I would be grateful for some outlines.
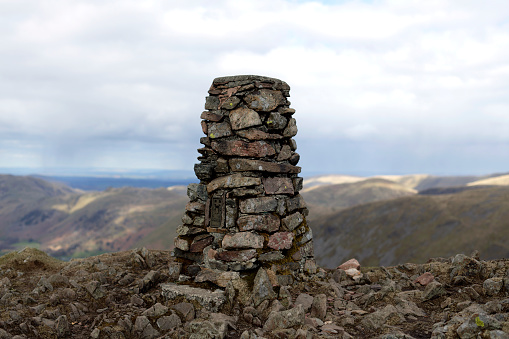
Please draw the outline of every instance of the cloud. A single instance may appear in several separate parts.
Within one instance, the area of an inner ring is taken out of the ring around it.
[[[283,0],[235,1],[231,0],[205,1],[115,1],[11,0],[0,3],[0,142],[4,154],[18,154],[0,158],[0,167],[28,163],[16,161],[23,155],[45,165],[72,163],[77,166],[108,164],[115,167],[153,166],[191,169],[201,133],[199,119],[207,89],[214,77],[235,74],[259,74],[281,78],[289,83],[299,129],[298,142],[313,147],[302,147],[301,156],[305,165],[306,150],[324,144],[331,145],[329,149],[345,148],[345,166],[363,156],[377,159],[373,166],[392,169],[398,162],[401,169],[412,155],[404,146],[418,143],[420,152],[431,159],[437,144],[451,157],[452,169],[458,145],[470,145],[475,140],[475,164],[496,145],[508,143],[507,93],[509,82],[509,19],[509,2],[495,0],[485,3],[462,1],[299,1]],[[370,147],[379,151],[383,146],[405,155],[390,161],[372,155]],[[486,172],[507,169],[507,161],[492,162],[485,158]],[[39,153],[11,145],[12,139],[20,144],[40,144]],[[458,160],[458,171],[468,171],[467,160]],[[417,162],[426,163],[420,155],[413,155]],[[312,167],[329,160],[308,163]]]

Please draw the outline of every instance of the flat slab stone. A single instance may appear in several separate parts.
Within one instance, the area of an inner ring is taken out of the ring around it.
[[[260,171],[276,173],[300,173],[301,169],[300,167],[287,164],[281,164],[270,162],[258,160],[246,159],[230,159],[229,164],[232,170],[236,172],[249,171]]]
[[[238,174],[231,175],[219,177],[211,181],[207,186],[207,191],[210,193],[220,188],[235,188],[252,186],[261,185],[261,179],[252,177],[244,177]]]
[[[276,177],[270,177],[268,178],[263,178],[262,180],[266,194],[294,194],[294,190],[292,181],[290,178]]]
[[[212,291],[204,289],[192,287],[185,285],[180,285],[170,283],[166,284],[161,284],[162,292],[161,291],[162,296],[169,300],[172,300],[178,297],[183,297],[189,301],[195,301],[211,312],[218,312],[221,307],[227,300],[224,291],[219,290]]]
[[[247,142],[240,140],[223,140],[219,141],[213,141],[211,144],[212,149],[221,154],[232,156],[256,157],[261,158],[274,155],[275,151],[273,147],[269,144],[264,141],[259,141]]]

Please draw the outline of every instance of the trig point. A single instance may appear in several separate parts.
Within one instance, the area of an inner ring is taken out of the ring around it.
[[[204,136],[199,141],[205,146],[197,150],[201,155],[194,169],[200,183],[188,185],[188,195],[190,199],[183,217],[183,225],[179,226],[173,254],[183,264],[184,274],[194,277],[204,271],[230,271],[234,274],[253,271],[261,266],[276,273],[279,283],[287,285],[300,273],[316,273],[311,230],[306,221],[308,210],[299,192],[302,188],[301,168],[297,166],[300,156],[296,153],[297,145],[293,138],[297,133],[296,121],[293,117],[295,110],[291,108],[288,100],[290,88],[283,80],[253,75],[241,75],[216,78],[209,89],[201,124]]]

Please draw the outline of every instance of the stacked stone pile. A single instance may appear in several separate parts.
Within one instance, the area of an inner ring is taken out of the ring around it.
[[[289,86],[281,80],[259,76],[248,75],[216,78],[211,86],[202,115],[202,128],[206,136],[199,141],[205,146],[199,149],[200,163],[195,165],[195,172],[201,183],[188,185],[189,202],[175,241],[174,256],[181,260],[188,275],[194,276],[205,268],[223,271],[244,271],[263,266],[279,274],[279,278],[287,283],[293,279],[291,273],[299,272],[316,273],[316,267],[314,259],[311,230],[305,221],[308,211],[304,201],[299,192],[302,188],[302,178],[298,177],[301,169],[297,165],[299,158],[294,137],[297,133],[296,119],[292,117],[296,110],[289,107]]]

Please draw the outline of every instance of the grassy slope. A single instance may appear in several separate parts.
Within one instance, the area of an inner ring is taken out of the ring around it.
[[[308,219],[313,225],[314,217],[320,218],[357,205],[376,201],[392,199],[405,196],[410,196],[416,194],[416,191],[402,186],[391,181],[380,179],[368,179],[368,180],[352,183],[319,186],[302,194],[310,210],[310,216]]]
[[[445,256],[478,249],[485,258],[497,258],[509,256],[509,244],[503,239],[509,239],[509,187],[492,187],[446,195],[406,197],[387,201],[381,201],[354,207],[315,221],[318,227],[314,227],[315,250],[319,263],[327,267],[332,267],[352,257],[359,259],[363,265],[370,266],[395,264],[407,262],[422,262],[430,257]]]

